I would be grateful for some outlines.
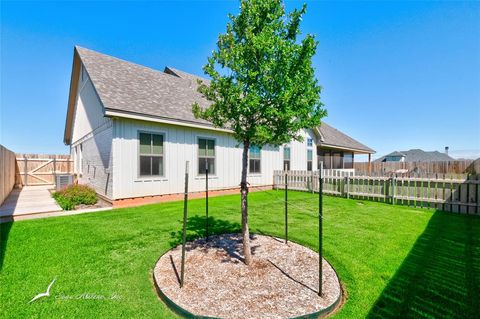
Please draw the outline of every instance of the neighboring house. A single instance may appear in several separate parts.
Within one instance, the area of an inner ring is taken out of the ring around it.
[[[240,181],[242,148],[229,130],[215,128],[207,121],[195,118],[191,110],[193,102],[197,102],[202,106],[207,106],[208,102],[196,90],[199,77],[168,67],[162,72],[83,48],[75,47],[64,138],[65,145],[70,145],[74,164],[74,171],[80,183],[91,185],[100,195],[111,201],[140,197],[182,193],[184,189],[185,162],[190,161],[190,178],[189,190],[193,192],[204,190],[206,164],[208,165],[211,179],[210,188],[218,190],[237,188]],[[321,127],[303,131],[304,142],[293,141],[281,147],[265,146],[261,148],[251,147],[248,180],[251,185],[273,185],[273,170],[281,170],[286,166],[292,170],[316,170],[320,161],[324,162],[326,168],[352,168],[355,153],[370,154],[374,151],[323,122]]]
[[[374,162],[425,162],[454,161],[455,159],[451,157],[447,154],[436,151],[424,151],[420,149],[413,149],[406,151],[396,151],[379,158]]]

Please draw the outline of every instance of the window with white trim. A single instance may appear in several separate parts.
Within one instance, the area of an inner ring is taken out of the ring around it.
[[[208,167],[209,174],[215,174],[215,140],[206,138],[198,138],[198,174],[206,174],[206,168]]]
[[[261,173],[261,151],[260,147],[256,146],[250,146],[249,151],[249,173]]]
[[[307,171],[312,171],[313,152],[312,149],[307,149]]]
[[[139,132],[139,175],[143,177],[146,176],[164,176],[164,134],[158,134]]]

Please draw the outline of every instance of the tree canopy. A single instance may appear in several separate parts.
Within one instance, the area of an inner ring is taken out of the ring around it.
[[[209,58],[203,70],[211,79],[210,84],[201,83],[198,89],[212,104],[204,110],[194,103],[193,110],[196,116],[212,122],[214,126],[231,129],[238,141],[261,146],[266,144],[279,145],[286,143],[293,139],[301,139],[299,133],[301,129],[312,128],[320,124],[320,119],[327,114],[320,100],[321,89],[315,76],[312,61],[318,44],[313,35],[307,35],[299,41],[301,17],[306,11],[306,5],[286,15],[282,1],[276,0],[242,0],[240,4],[240,13],[236,16],[230,15],[226,33],[219,36],[216,49]]]

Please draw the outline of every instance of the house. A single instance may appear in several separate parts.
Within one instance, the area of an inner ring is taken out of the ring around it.
[[[437,151],[424,151],[420,149],[412,149],[407,151],[395,151],[379,158],[374,161],[377,162],[433,162],[450,161],[454,161],[455,159],[451,157],[446,153],[442,153]],[[448,148],[445,149],[448,150]]]
[[[172,194],[181,194],[184,190],[185,161],[190,161],[190,177],[189,190],[195,192],[204,190],[205,178],[205,167],[208,166],[211,179],[209,183],[212,190],[230,190],[238,188],[240,182],[242,149],[229,130],[216,128],[204,120],[195,118],[190,108],[196,100],[202,107],[209,104],[196,90],[199,77],[168,67],[162,72],[80,47],[75,46],[64,138],[64,143],[70,147],[78,182],[90,185],[104,198],[115,203],[127,199]],[[374,151],[325,123],[319,127],[303,131],[304,142],[293,141],[281,147],[265,146],[261,148],[251,147],[248,180],[251,185],[273,185],[273,170],[281,170],[286,166],[292,170],[316,170],[321,160],[327,168],[352,168],[355,153],[370,154]]]

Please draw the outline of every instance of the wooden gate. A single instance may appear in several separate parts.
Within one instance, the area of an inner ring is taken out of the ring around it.
[[[31,186],[36,185],[54,185],[56,175],[61,174],[72,174],[72,161],[68,155],[47,155],[25,154],[17,154],[17,164],[19,168],[19,174],[23,185]]]

